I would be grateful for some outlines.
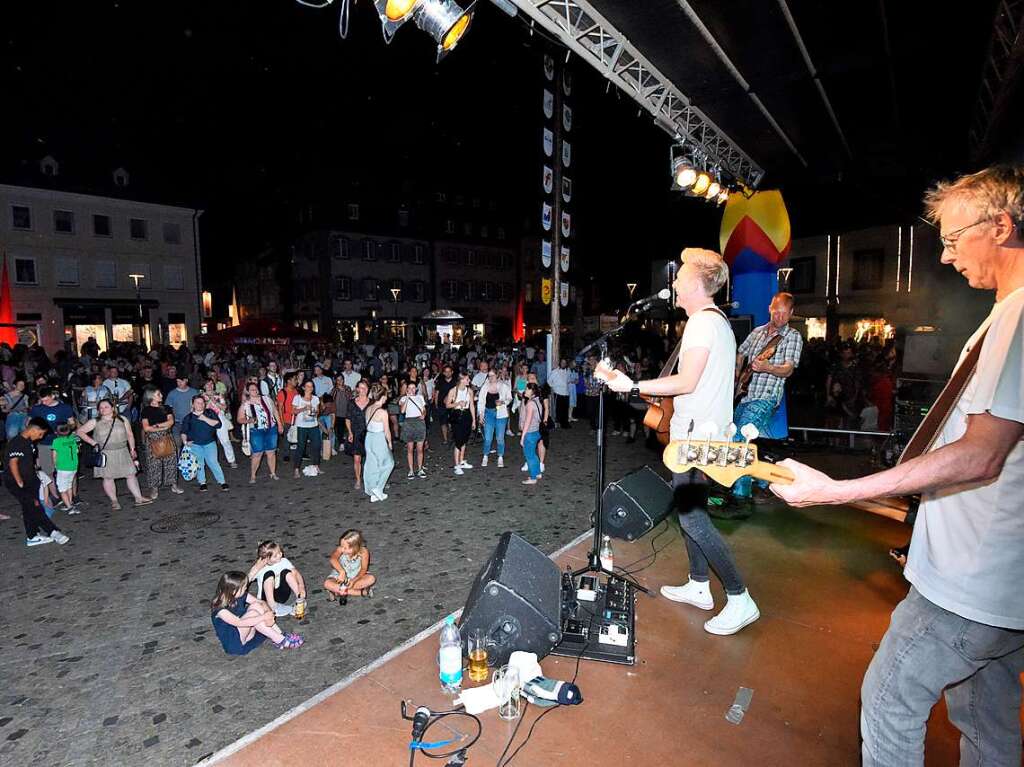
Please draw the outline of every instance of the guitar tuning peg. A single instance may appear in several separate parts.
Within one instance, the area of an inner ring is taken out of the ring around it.
[[[724,433],[726,441],[732,441],[732,439],[737,432],[737,427],[735,423],[730,423],[726,428]]]
[[[708,421],[701,424],[699,428],[698,433],[706,437],[713,436],[718,432],[718,428],[716,422]]]
[[[751,422],[743,426],[740,431],[742,435],[748,442],[755,439],[759,436],[759,430]]]

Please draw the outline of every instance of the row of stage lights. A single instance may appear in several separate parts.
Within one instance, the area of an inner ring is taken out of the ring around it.
[[[734,191],[745,191],[741,185],[727,183],[721,170],[710,164],[696,152],[687,152],[684,146],[673,144],[670,155],[671,169],[674,190],[683,192],[688,196],[698,198],[720,205],[724,204]]]

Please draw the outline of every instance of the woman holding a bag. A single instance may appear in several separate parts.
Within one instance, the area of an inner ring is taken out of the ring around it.
[[[250,484],[254,484],[262,458],[265,454],[271,478],[277,481],[276,466],[276,454],[278,437],[276,409],[272,400],[267,396],[261,394],[259,384],[251,381],[247,386],[243,402],[237,413],[237,421],[243,425],[243,453],[248,443],[250,458]]]
[[[94,476],[101,479],[104,492],[111,501],[113,511],[122,509],[117,499],[116,479],[125,479],[128,488],[135,500],[135,507],[153,503],[152,499],[143,497],[136,477],[137,469],[137,456],[132,429],[125,419],[120,416],[110,399],[102,399],[97,405],[98,414],[96,418],[90,419],[79,427],[76,433],[85,442],[96,448],[93,458]]]
[[[163,404],[163,394],[157,387],[149,386],[144,389],[142,395],[141,426],[143,434],[146,463],[147,484],[151,489],[150,499],[156,500],[160,488],[168,485],[173,493],[180,494],[185,491],[177,485],[177,449],[172,433],[174,419],[173,415]]]

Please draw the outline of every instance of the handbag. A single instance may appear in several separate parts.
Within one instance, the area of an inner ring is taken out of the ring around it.
[[[150,439],[149,446],[151,456],[156,459],[163,459],[171,457],[175,455],[177,450],[175,441],[170,434],[165,434]]]
[[[242,438],[241,449],[244,455],[249,456],[252,454],[250,438],[250,424],[242,424]]]
[[[184,481],[190,481],[196,478],[200,465],[200,459],[193,450],[191,446],[186,446],[181,451],[178,462],[178,472]]]
[[[94,468],[104,468],[107,462],[107,458],[103,451],[105,448],[119,419],[115,419],[112,424],[107,436],[99,450],[94,452],[88,457],[87,464]]]

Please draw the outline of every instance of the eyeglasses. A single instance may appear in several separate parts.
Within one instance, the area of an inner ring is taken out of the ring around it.
[[[943,247],[951,253],[955,253],[958,242],[963,232],[978,225],[990,222],[992,218],[984,218],[971,224],[944,235],[940,234],[939,239]]]

